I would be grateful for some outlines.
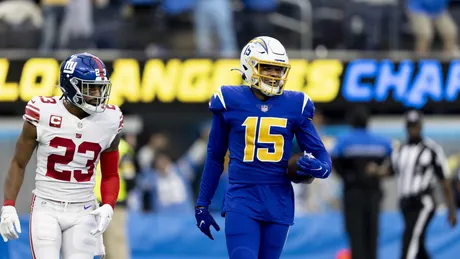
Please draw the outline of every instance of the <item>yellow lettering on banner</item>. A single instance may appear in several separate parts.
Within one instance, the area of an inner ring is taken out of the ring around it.
[[[181,72],[182,64],[179,59],[173,59],[169,60],[166,66],[164,64],[162,60],[157,59],[153,59],[148,61],[145,65],[143,75],[141,95],[141,100],[144,102],[152,102],[156,98],[163,103],[171,103],[175,99],[177,91],[177,83],[179,82],[179,78],[181,78]]]
[[[158,101],[162,103],[170,103],[176,100],[183,103],[202,103],[207,102],[214,91],[222,85],[240,85],[244,83],[239,72],[231,71],[232,68],[239,68],[239,59],[221,59],[217,60],[205,59],[192,59],[186,60],[172,59],[165,61],[158,59],[151,59],[146,62],[142,69],[137,59],[118,59],[113,62],[113,72],[111,76],[112,88],[110,103],[121,106],[125,101],[131,103]],[[31,58],[24,64],[19,84],[6,82],[9,69],[9,60],[0,58],[0,101],[17,101],[19,97],[26,102],[36,95],[48,96],[53,95],[61,95],[60,90],[57,86],[59,77],[59,64],[57,60],[49,58]],[[314,60],[310,62],[302,59],[291,60],[291,69],[287,82],[286,89],[306,92],[315,102],[324,103],[333,101],[339,94],[341,84],[340,77],[343,72],[343,63],[338,60]]]
[[[54,95],[58,84],[57,84],[59,73],[59,65],[56,59],[50,58],[30,58],[25,64],[23,68],[19,85],[20,96],[23,101],[29,101],[32,97],[37,96],[50,96]]]
[[[8,83],[6,82],[9,69],[9,62],[7,59],[1,58],[0,61],[0,101],[8,101],[12,102],[17,100],[19,91],[18,92],[18,87],[17,83]]]
[[[234,68],[239,69],[240,65],[239,60],[235,59],[220,59],[215,62],[213,68],[214,72],[212,78],[212,86],[210,90],[208,98],[221,86],[226,85],[239,85],[243,84],[243,81],[241,75],[238,71],[230,71]]]
[[[198,102],[206,102],[211,95],[213,87],[210,87],[210,81],[209,79],[211,71],[212,65],[212,61],[208,59],[189,59],[184,62],[183,67],[183,73],[179,82],[179,90],[177,93],[177,97],[178,101],[185,103]]]
[[[306,75],[308,64],[309,63],[305,60],[292,60],[290,61],[291,67],[291,69],[288,75],[288,81],[287,79],[286,89],[289,90],[299,91],[303,91],[306,81]]]
[[[340,77],[343,71],[343,64],[338,60],[314,60],[308,65],[307,74],[307,87],[304,91],[309,95],[314,102],[326,102],[324,103],[332,102],[338,95],[340,88]]]
[[[110,78],[112,82],[112,89],[110,97],[110,103],[121,106],[124,103],[125,99],[131,102],[138,102],[140,98],[140,70],[138,61],[134,59],[119,59],[114,61],[113,66],[113,72]]]

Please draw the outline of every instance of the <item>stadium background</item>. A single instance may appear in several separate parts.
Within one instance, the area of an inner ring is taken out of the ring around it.
[[[239,66],[237,51],[231,54],[221,52],[197,53],[194,43],[193,17],[195,1],[188,0],[178,1],[109,1],[106,6],[95,0],[93,32],[90,37],[80,38],[61,48],[43,48],[40,34],[46,28],[45,1],[40,5],[35,5],[34,1],[15,1],[0,1],[0,147],[1,183],[4,178],[22,123],[21,117],[26,102],[34,95],[58,95],[57,82],[60,62],[70,53],[88,51],[101,57],[109,67],[113,84],[111,102],[120,106],[125,115],[125,133],[137,136],[137,150],[143,147],[154,133],[167,132],[170,139],[169,148],[174,159],[184,154],[207,126],[211,116],[206,103],[216,87],[226,84],[241,84],[240,76],[229,69]],[[459,123],[460,103],[457,99],[460,91],[460,64],[454,53],[441,53],[442,42],[437,35],[431,52],[421,56],[413,51],[414,38],[408,27],[404,1],[381,0],[343,1],[300,0],[296,1],[272,1],[277,4],[274,9],[250,10],[250,0],[238,1],[212,0],[216,2],[232,2],[235,27],[233,34],[240,48],[246,38],[266,33],[279,38],[288,48],[292,69],[287,88],[303,91],[310,95],[324,120],[319,130],[331,146],[336,136],[347,130],[346,111],[356,105],[366,105],[372,112],[370,130],[402,142],[405,136],[402,115],[408,108],[420,108],[427,114],[425,134],[441,144],[452,161],[452,178],[458,172],[454,160],[460,156]],[[216,241],[209,241],[195,226],[193,213],[162,213],[153,209],[146,211],[136,209],[130,209],[126,231],[133,258],[184,259],[227,258],[223,231],[215,234]],[[291,229],[282,259],[313,258],[335,258],[348,247],[340,209],[307,209],[298,212],[295,226]],[[380,222],[379,251],[380,258],[398,258],[402,228],[401,218],[397,209],[396,184],[393,178],[385,181],[383,209]],[[18,198],[17,207],[21,216],[23,231],[19,240],[0,244],[0,259],[30,258],[28,235],[28,212],[33,185],[35,158],[28,166],[24,183]],[[455,258],[460,248],[460,229],[450,229],[445,219],[445,212],[440,199],[440,206],[428,231],[428,247],[435,258]],[[12,22],[11,13],[21,16],[9,6],[12,2],[34,6],[30,10],[23,8],[24,16],[20,22]],[[244,22],[252,22],[262,19],[269,31],[245,31]],[[460,21],[459,2],[451,1],[449,10],[456,21]],[[334,199],[340,203],[340,181],[337,177],[333,193],[337,193]],[[199,167],[191,187],[195,196],[200,176]],[[311,193],[303,199],[317,199],[321,202],[322,195]],[[217,217],[220,226],[224,226],[222,218]],[[372,18],[367,13],[375,14]]]

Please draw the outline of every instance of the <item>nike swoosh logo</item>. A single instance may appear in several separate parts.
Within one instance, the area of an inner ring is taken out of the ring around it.
[[[324,174],[322,176],[324,177],[328,172],[328,170],[326,170]]]
[[[201,210],[196,214],[201,214],[202,212],[202,210]]]
[[[199,225],[199,228],[201,228],[203,224],[205,224],[204,220],[202,220]]]
[[[93,206],[91,205],[84,205],[84,208],[85,210]]]
[[[316,169],[310,169],[313,170],[317,170],[315,171],[322,170],[322,166]]]

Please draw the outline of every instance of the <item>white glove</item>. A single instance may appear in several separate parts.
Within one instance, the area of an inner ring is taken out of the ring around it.
[[[1,235],[5,243],[9,240],[16,239],[18,238],[18,233],[21,233],[21,228],[20,223],[17,212],[14,206],[3,206],[1,211],[0,232]]]
[[[91,233],[92,234],[97,237],[101,235],[108,227],[112,218],[113,214],[113,208],[108,204],[104,204],[104,205],[91,212],[90,214],[95,216],[96,218],[97,224],[97,228],[92,230]]]

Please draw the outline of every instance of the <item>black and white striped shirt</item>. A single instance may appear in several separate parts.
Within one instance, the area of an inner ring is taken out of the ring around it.
[[[407,143],[403,144],[398,148],[394,149],[391,156],[391,168],[393,173],[397,175],[398,191],[401,198],[417,196],[430,193],[433,190],[435,182],[435,175],[440,181],[446,178],[448,174],[448,170],[447,159],[441,146],[429,138],[423,138],[419,143]]]

